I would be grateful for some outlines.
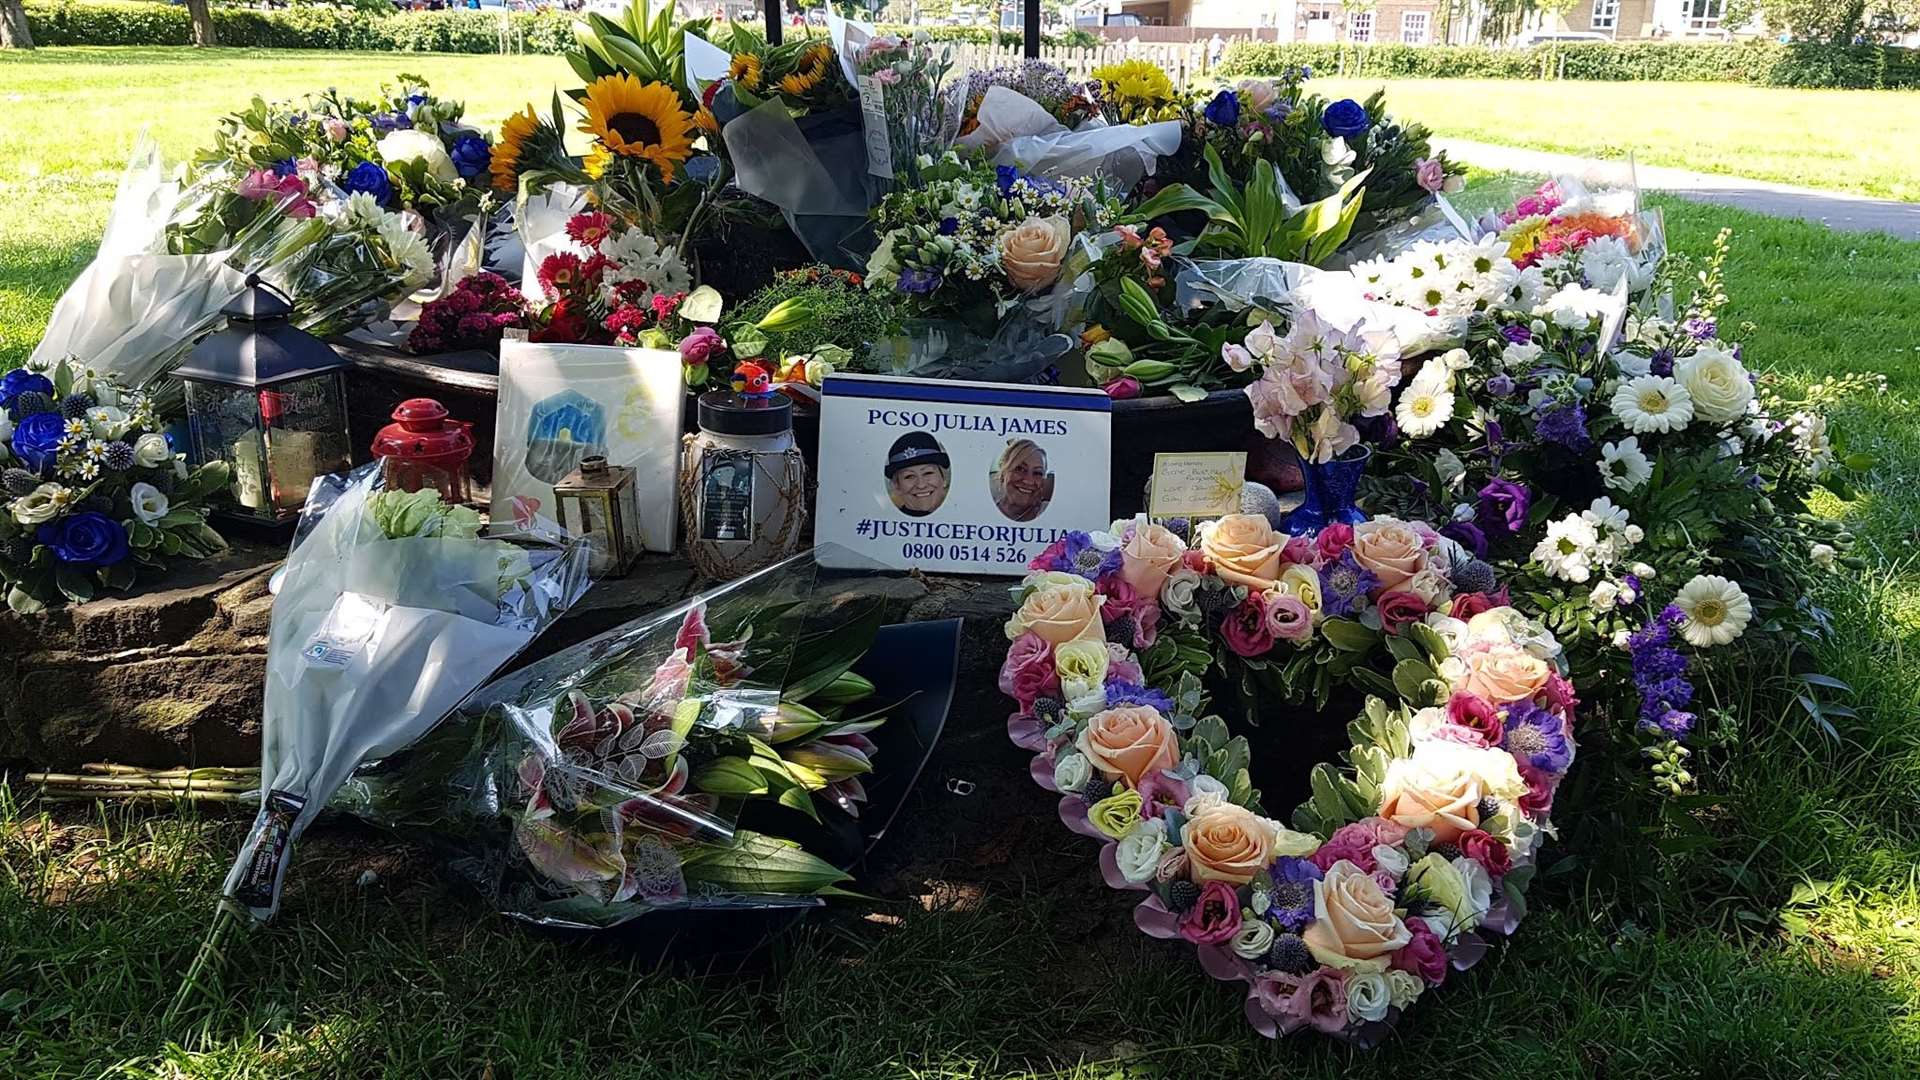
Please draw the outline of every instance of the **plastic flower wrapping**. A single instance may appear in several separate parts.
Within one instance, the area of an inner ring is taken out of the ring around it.
[[[128,590],[142,573],[163,570],[172,558],[207,558],[226,549],[225,541],[206,524],[209,498],[227,490],[227,465],[221,461],[190,469],[160,430],[153,398],[65,360],[44,371],[30,365],[0,375],[0,578],[9,608],[22,613],[89,599],[107,589]]]
[[[555,530],[482,536],[476,512],[443,503],[436,492],[383,491],[378,464],[316,482],[296,531],[293,549],[279,574],[270,630],[262,740],[261,809],[224,886],[229,904],[264,922],[278,909],[281,886],[298,838],[358,765],[399,752],[432,729],[484,680],[511,660],[585,592],[586,547]]]
[[[363,768],[334,805],[427,842],[448,854],[451,866],[507,914],[547,925],[609,927],[654,911],[738,907],[812,906],[848,879],[821,833],[860,818],[877,749],[872,737],[898,702],[878,700],[871,682],[852,670],[873,644],[882,613],[878,603],[838,584],[808,553],[556,653],[481,687],[443,724],[407,751]]]
[[[1367,588],[1325,589],[1280,563],[1272,544],[1229,545],[1220,531],[1258,533],[1252,522],[1226,518],[1191,550],[1175,532],[1140,519],[1097,537],[1077,536],[1041,557],[1020,589],[999,687],[1018,704],[1007,725],[1014,743],[1031,751],[1034,781],[1060,794],[1059,814],[1070,829],[1101,841],[1100,869],[1111,888],[1143,893],[1134,921],[1149,936],[1187,940],[1213,977],[1247,984],[1245,1014],[1269,1037],[1307,1028],[1356,1044],[1375,1045],[1420,997],[1479,960],[1490,937],[1515,929],[1554,793],[1574,758],[1574,695],[1559,666],[1560,646],[1537,622],[1485,592],[1460,592],[1440,613],[1411,602],[1397,613],[1404,590],[1380,591],[1369,601],[1391,644],[1392,673],[1352,725],[1345,765],[1315,765],[1310,798],[1287,825],[1267,817],[1253,784],[1253,747],[1209,709],[1203,676],[1224,654],[1259,655],[1283,634],[1300,643],[1322,633],[1337,644],[1368,621],[1363,614],[1342,632],[1317,622],[1301,591],[1319,589],[1322,607],[1366,594]],[[1442,545],[1431,534],[1385,519],[1368,535],[1329,531],[1303,545],[1340,547],[1333,574],[1396,577]],[[1219,642],[1172,643],[1146,596],[1219,629]],[[1249,557],[1259,572],[1245,588],[1206,587],[1209,574],[1246,578]]]

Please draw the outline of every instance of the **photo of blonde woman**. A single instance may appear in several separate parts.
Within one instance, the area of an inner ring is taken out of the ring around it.
[[[1043,513],[1054,495],[1055,477],[1049,470],[1046,451],[1031,439],[1010,440],[989,474],[990,494],[997,508],[1009,519],[1018,522],[1031,521]]]

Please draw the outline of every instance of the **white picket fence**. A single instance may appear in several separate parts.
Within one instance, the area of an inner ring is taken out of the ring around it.
[[[1131,59],[1146,59],[1165,70],[1177,88],[1205,81],[1209,67],[1207,42],[1175,43],[1130,41],[1109,43],[1094,47],[1043,46],[1040,59],[1062,68],[1073,80],[1085,80],[1093,69]],[[1024,56],[1020,46],[954,43],[951,55],[959,72],[1017,66]]]

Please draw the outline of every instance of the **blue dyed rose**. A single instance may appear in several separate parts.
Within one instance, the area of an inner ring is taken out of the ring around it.
[[[489,171],[491,149],[485,139],[477,135],[468,134],[456,139],[450,150],[450,156],[460,176],[465,179],[471,179]]]
[[[50,472],[57,458],[58,446],[64,435],[65,422],[59,413],[36,413],[21,419],[14,429],[11,446],[14,454],[29,470],[44,475]]]
[[[274,162],[271,167],[271,171],[277,176],[281,178],[293,176],[298,172],[298,165],[291,157]]]
[[[63,563],[82,568],[110,567],[126,559],[130,554],[127,533],[119,523],[97,512],[89,511],[71,515],[59,521],[40,526],[36,534],[38,541],[52,549],[56,558]]]
[[[1204,117],[1209,123],[1222,127],[1231,128],[1236,125],[1240,115],[1241,107],[1237,94],[1231,88],[1219,92],[1203,110]]]
[[[367,193],[383,206],[389,204],[394,194],[391,182],[385,168],[377,163],[363,162],[350,171],[343,182],[344,189],[349,193]]]
[[[1322,122],[1324,130],[1331,136],[1351,139],[1365,133],[1370,127],[1372,122],[1364,107],[1352,99],[1343,99],[1329,105],[1323,113]]]
[[[43,374],[29,371],[23,368],[17,368],[0,377],[0,409],[10,409],[20,394],[27,392],[37,392],[51,396],[55,390],[51,380]]]

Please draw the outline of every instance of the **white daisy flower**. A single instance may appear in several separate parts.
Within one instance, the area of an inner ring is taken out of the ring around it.
[[[1612,503],[1608,497],[1603,496],[1595,499],[1588,510],[1580,515],[1599,529],[1609,532],[1624,533],[1629,525],[1629,514],[1627,510]]]
[[[1418,438],[1434,434],[1443,427],[1452,414],[1455,402],[1453,393],[1428,382],[1422,377],[1417,377],[1402,395],[1395,411],[1395,419],[1401,431],[1410,437]]]
[[[1602,458],[1599,468],[1605,486],[1615,491],[1632,492],[1649,481],[1653,472],[1651,462],[1638,446],[1637,437],[1630,436],[1617,442],[1605,443],[1601,448]]]
[[[1726,578],[1715,575],[1697,575],[1681,588],[1674,602],[1688,617],[1680,632],[1695,647],[1703,648],[1730,643],[1741,635],[1752,618],[1751,603],[1738,584]]]
[[[1593,552],[1601,541],[1593,525],[1576,514],[1549,523],[1546,535],[1532,552],[1533,561],[1540,563],[1549,575],[1578,584],[1586,582],[1591,576]]]
[[[1625,381],[1616,390],[1611,401],[1612,410],[1635,434],[1662,433],[1680,430],[1694,417],[1691,396],[1684,385],[1669,377],[1646,375]]]

